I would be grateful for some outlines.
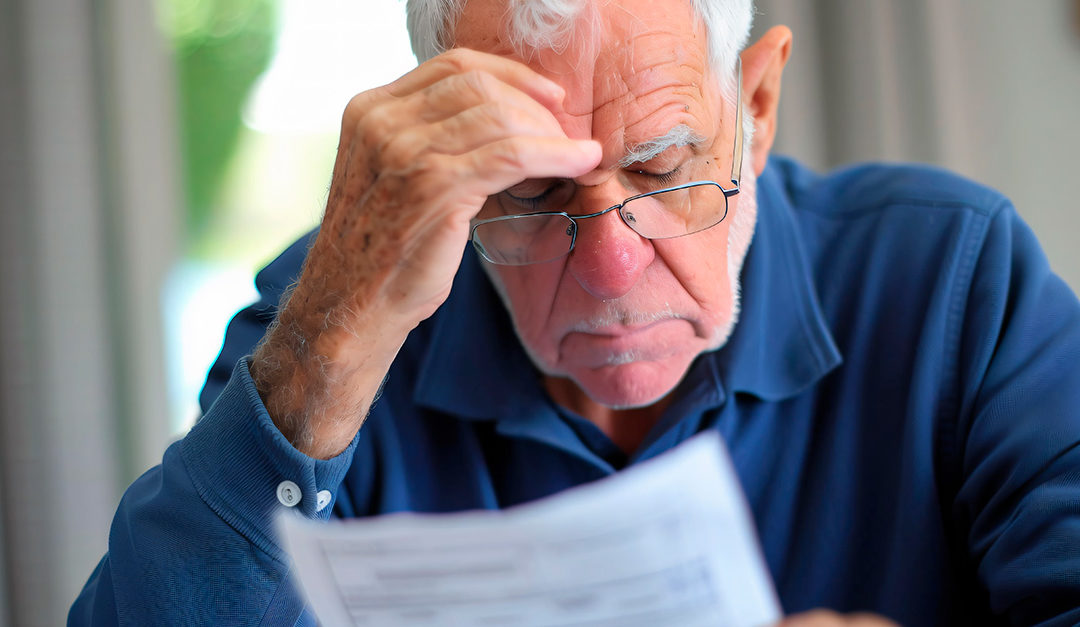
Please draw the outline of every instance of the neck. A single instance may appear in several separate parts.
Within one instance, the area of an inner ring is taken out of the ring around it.
[[[629,455],[635,452],[658,421],[671,400],[671,393],[649,406],[627,409],[616,409],[595,402],[570,379],[544,376],[544,387],[553,400],[561,406],[574,412],[597,425],[620,449]]]

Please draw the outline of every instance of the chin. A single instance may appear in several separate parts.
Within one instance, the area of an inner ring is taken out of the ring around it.
[[[541,340],[523,335],[515,323],[515,329],[526,353],[536,368],[545,376],[569,379],[594,402],[613,409],[632,409],[650,406],[664,398],[676,388],[685,376],[694,360],[703,353],[718,349],[725,344],[737,320],[738,307],[736,298],[727,314],[705,326],[710,332],[672,337],[658,344],[664,349],[651,351],[647,346],[630,348],[620,353],[612,353],[607,364],[598,367],[592,364],[568,361],[557,340],[545,338]]]
[[[693,357],[675,357],[662,361],[636,361],[597,368],[571,369],[565,373],[596,403],[615,409],[631,409],[649,406],[663,399],[681,382]]]

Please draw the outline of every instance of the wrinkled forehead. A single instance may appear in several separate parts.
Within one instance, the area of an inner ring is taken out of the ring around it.
[[[641,140],[663,133],[676,123],[688,123],[702,134],[712,134],[706,88],[708,68],[704,27],[687,1],[623,0],[588,4],[563,47],[516,51],[507,38],[508,19],[504,0],[469,0],[455,29],[455,44],[515,58],[563,85],[568,92],[564,104],[569,116],[559,121],[571,137],[592,137],[602,141]]]

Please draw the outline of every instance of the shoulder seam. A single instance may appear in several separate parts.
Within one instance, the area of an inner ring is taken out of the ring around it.
[[[992,208],[978,212],[982,218],[972,230],[964,244],[957,275],[950,294],[945,331],[946,345],[942,368],[943,394],[938,405],[935,438],[943,475],[938,485],[942,497],[948,497],[949,501],[942,504],[952,508],[952,500],[959,488],[963,453],[962,439],[959,434],[961,401],[958,388],[960,379],[959,364],[960,346],[962,339],[962,327],[967,308],[967,299],[972,287],[977,263],[992,222],[1012,204],[1003,198]]]
[[[974,203],[955,200],[945,200],[911,197],[901,197],[887,198],[877,205],[846,211],[825,211],[815,208],[800,207],[795,210],[810,213],[823,218],[834,220],[857,219],[866,215],[903,207],[913,207],[962,210],[993,218],[1007,207],[1011,207],[1011,202],[1005,197],[1001,195],[994,203],[983,206]]]

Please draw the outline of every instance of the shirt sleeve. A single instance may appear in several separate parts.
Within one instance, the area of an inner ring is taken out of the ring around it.
[[[1032,232],[1009,206],[989,217],[983,245],[978,253],[965,302],[954,310],[960,325],[960,417],[956,432],[959,478],[953,512],[960,525],[973,571],[986,593],[991,610],[1016,625],[1080,625],[1080,309],[1077,297],[1061,279],[1054,275]]]
[[[313,519],[328,519],[334,498],[349,465],[357,442],[331,460],[316,460],[297,451],[279,432],[266,413],[248,373],[247,361],[241,360],[214,405],[184,439],[167,449],[162,464],[143,475],[125,492],[111,527],[108,552],[70,611],[69,625],[149,624],[288,624],[313,622],[288,578],[288,559],[275,539],[274,518],[284,510]]]
[[[316,460],[299,452],[282,436],[269,417],[250,376],[246,358],[275,315],[279,299],[302,265],[309,237],[294,244],[256,277],[261,300],[238,314],[230,324],[224,347],[208,378],[201,399],[205,413],[184,439],[167,448],[161,464],[135,481],[124,494],[111,526],[108,550],[69,613],[69,625],[244,624],[315,624],[289,579],[289,561],[275,538],[274,519],[283,512],[315,519],[329,519],[342,481],[354,456],[357,441],[332,460]]]

